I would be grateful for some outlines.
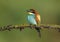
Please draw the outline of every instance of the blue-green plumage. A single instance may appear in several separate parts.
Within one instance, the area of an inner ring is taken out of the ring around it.
[[[28,23],[35,25],[37,25],[35,18],[35,15],[33,14],[29,14],[27,17]]]

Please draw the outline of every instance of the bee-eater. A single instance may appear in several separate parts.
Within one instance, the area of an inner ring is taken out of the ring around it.
[[[27,18],[28,22],[30,25],[34,25],[35,26],[35,28],[39,34],[39,36],[41,36],[39,27],[36,27],[37,26],[39,25],[41,21],[40,16],[40,14],[34,9],[31,9],[27,10],[28,14]]]

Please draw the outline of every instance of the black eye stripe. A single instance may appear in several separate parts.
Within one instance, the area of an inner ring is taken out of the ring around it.
[[[34,11],[36,11],[34,9],[30,9],[26,11],[28,12],[35,13]]]

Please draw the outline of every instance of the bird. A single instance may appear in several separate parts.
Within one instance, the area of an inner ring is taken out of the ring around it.
[[[41,21],[40,14],[38,13],[39,12],[34,9],[29,9],[28,11],[27,9],[28,15],[27,16],[27,20],[30,25],[34,25],[36,30],[38,33],[39,37],[41,37],[40,28],[36,26],[40,25]]]

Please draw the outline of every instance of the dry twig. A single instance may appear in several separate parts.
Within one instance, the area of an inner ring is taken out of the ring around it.
[[[0,26],[0,31],[4,31],[7,30],[11,31],[13,29],[20,29],[21,32],[22,29],[29,28],[34,28],[36,27],[32,25],[33,26],[29,25],[9,25],[1,27]],[[38,26],[35,26],[40,28],[40,29],[44,28],[43,29],[47,28],[48,29],[58,29],[59,33],[60,31],[60,25],[46,25],[40,24],[42,25]]]

